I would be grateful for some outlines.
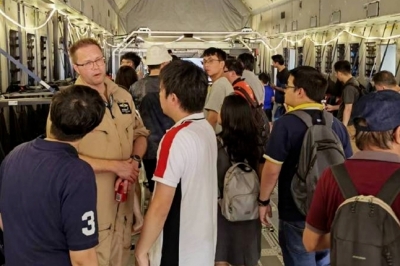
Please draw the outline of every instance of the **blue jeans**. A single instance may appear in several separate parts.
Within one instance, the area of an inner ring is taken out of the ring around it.
[[[304,247],[302,239],[303,233],[305,226],[305,221],[295,222],[288,222],[280,220],[279,223],[279,243],[281,247],[284,262],[285,266],[330,266],[330,255],[329,250],[322,251],[318,252],[307,253]]]

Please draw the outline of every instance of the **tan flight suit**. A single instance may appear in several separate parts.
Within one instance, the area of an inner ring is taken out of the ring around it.
[[[130,93],[121,88],[109,79],[105,78],[105,83],[107,87],[108,96],[113,95],[113,100],[111,108],[112,112],[107,108],[103,120],[97,128],[83,138],[78,148],[79,154],[99,159],[118,160],[124,160],[129,159],[132,154],[133,143],[136,138],[140,136],[147,137],[149,133],[144,126],[141,118],[137,116],[136,110]],[[96,249],[100,266],[127,266],[130,257],[131,237],[131,233],[133,222],[133,209],[134,191],[129,192],[127,202],[118,204],[115,200],[115,192],[114,187],[117,176],[113,173],[96,173],[97,195],[97,206],[99,237],[99,244]],[[123,114],[120,109],[119,104],[128,102],[132,114]],[[78,78],[75,84],[83,84],[82,80]],[[49,122],[47,127],[49,130]]]

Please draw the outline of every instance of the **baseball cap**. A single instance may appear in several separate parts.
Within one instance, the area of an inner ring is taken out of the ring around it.
[[[173,61],[172,60],[172,58],[167,49],[164,45],[153,45],[147,50],[145,64],[148,65],[159,65],[165,62]]]
[[[379,132],[392,130],[399,126],[400,126],[400,94],[392,90],[384,90],[371,93],[361,97],[354,106],[352,117],[355,126],[357,130]],[[364,120],[367,123],[359,123]]]

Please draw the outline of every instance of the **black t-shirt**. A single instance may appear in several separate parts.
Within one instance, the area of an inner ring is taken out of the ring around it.
[[[286,85],[288,81],[290,74],[287,68],[284,68],[283,70],[277,73],[277,87],[285,88]],[[284,98],[285,94],[282,92],[276,90],[275,93],[275,102],[278,103],[283,104],[284,102]]]
[[[267,160],[272,160],[277,163],[282,163],[282,167],[278,179],[278,206],[279,218],[285,221],[304,221],[305,217],[300,213],[293,199],[291,192],[291,185],[292,179],[297,169],[297,165],[299,160],[303,139],[306,133],[307,127],[301,119],[289,113],[275,121],[267,146],[266,151]],[[350,157],[352,155],[352,151],[348,134],[346,129],[340,121],[335,118],[332,127],[332,128],[342,142],[346,157]],[[319,110],[304,110],[313,117],[315,121],[319,118],[321,118],[322,112]]]
[[[30,142],[22,144],[14,149],[5,159],[0,168],[0,210],[2,217],[4,229],[5,255],[8,266],[54,265],[61,266],[71,266],[69,251],[79,251],[95,247],[98,243],[98,233],[96,204],[97,196],[95,178],[92,168],[85,162],[79,159],[76,149],[65,143],[48,141],[38,138]]]
[[[160,103],[159,92],[148,92],[143,98],[140,105],[139,110],[142,120],[146,128],[150,130],[150,134],[147,140],[147,149],[143,159],[157,159],[157,152],[160,142],[162,138],[165,134],[167,130],[171,128],[175,124],[172,119],[164,114]]]

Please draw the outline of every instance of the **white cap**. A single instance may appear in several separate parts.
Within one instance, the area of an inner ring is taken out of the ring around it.
[[[167,48],[163,45],[156,45],[152,46],[147,50],[145,64],[150,66],[155,65],[159,65],[163,63],[171,61],[172,59],[171,55],[168,52]]]

